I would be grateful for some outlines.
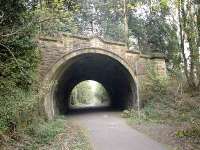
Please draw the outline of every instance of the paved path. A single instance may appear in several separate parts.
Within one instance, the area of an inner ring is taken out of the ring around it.
[[[73,119],[78,120],[81,125],[87,128],[89,132],[89,136],[94,150],[166,150],[163,145],[162,145],[143,134],[128,126],[124,119],[120,117],[120,113],[118,112],[109,112],[103,111],[105,112],[96,112],[73,114]]]

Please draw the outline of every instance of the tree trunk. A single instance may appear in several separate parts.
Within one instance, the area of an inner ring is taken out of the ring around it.
[[[125,37],[125,41],[127,45],[128,48],[129,46],[129,34],[128,31],[129,33],[128,28],[128,22],[127,9],[127,0],[124,0],[124,31]]]
[[[42,0],[39,0],[40,7],[41,11],[43,7],[42,6]]]
[[[198,30],[199,32],[198,22],[197,24],[199,17],[198,15],[197,17],[195,12],[194,14],[194,10],[196,10],[192,1],[180,0],[179,2],[178,9],[179,13],[178,14],[180,26],[180,42],[182,57],[183,55],[184,70],[187,80],[188,84],[192,91],[193,90],[198,90],[199,83],[199,40],[199,35]],[[184,45],[186,41],[187,41],[189,45],[188,49],[190,53],[189,59],[187,60],[185,53],[185,45]],[[186,40],[185,42],[185,38],[186,36]]]
[[[200,4],[198,4],[198,6],[197,10],[198,8],[197,13],[197,22],[198,36],[198,43],[197,48],[198,46],[198,53],[197,51],[198,54],[197,55],[198,59],[197,57],[198,62],[197,67],[197,75],[199,83],[198,83],[197,87],[200,92]]]
[[[185,47],[184,43],[185,41],[185,37],[183,31],[183,27],[182,18],[183,20],[182,15],[184,14],[183,10],[184,12],[184,7],[183,9],[184,3],[182,1],[178,3],[178,13],[179,23],[180,33],[179,31],[180,37],[180,46],[181,52],[183,59],[184,66],[184,70],[187,81],[188,83],[189,81],[188,71],[187,69],[188,65],[187,60],[185,53]]]

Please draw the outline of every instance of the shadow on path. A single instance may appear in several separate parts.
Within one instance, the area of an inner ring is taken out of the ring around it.
[[[93,113],[95,114],[105,112],[122,112],[122,110],[111,108],[113,107],[107,106],[102,106],[104,107],[100,106],[99,107],[97,106],[93,107],[90,107],[76,108],[69,109],[68,114],[67,112],[67,116],[71,116],[74,115],[72,116],[80,115],[89,114],[93,114]]]

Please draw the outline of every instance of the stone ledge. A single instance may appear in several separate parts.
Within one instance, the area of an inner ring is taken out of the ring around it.
[[[164,54],[160,53],[154,53],[152,54],[151,55],[151,59],[166,59],[166,56]]]
[[[46,41],[59,42],[60,42],[62,41],[58,39],[53,37],[45,36],[41,36],[40,35],[39,40]]]
[[[102,43],[111,44],[109,45],[114,45],[125,46],[126,44],[121,42],[115,41],[111,41],[102,39],[101,37],[95,36],[87,37],[78,35],[62,34],[62,35],[66,37],[79,39],[88,41],[88,42],[93,39],[98,38]],[[46,41],[61,42],[62,42],[62,40],[58,38],[54,37],[45,36],[41,36],[40,35],[39,40]]]
[[[140,51],[136,50],[127,50],[126,53],[137,54],[141,57],[140,58],[155,59],[166,59],[166,56],[164,54],[160,53],[145,54]]]
[[[141,52],[137,50],[128,50],[125,52],[129,53],[136,54],[141,54]]]
[[[85,40],[89,41],[95,38],[98,38],[101,42],[109,44],[116,45],[125,46],[126,44],[122,42],[115,41],[107,40],[102,39],[101,37],[96,35],[90,36],[84,36],[72,34],[62,33],[63,36],[74,38]]]

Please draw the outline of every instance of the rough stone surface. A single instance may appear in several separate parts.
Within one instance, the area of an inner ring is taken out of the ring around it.
[[[138,92],[137,87],[138,79],[140,79],[140,76],[145,76],[147,68],[146,69],[147,64],[154,64],[156,71],[161,75],[166,76],[166,68],[165,61],[164,57],[159,54],[155,54],[151,56],[141,54],[140,52],[132,50],[128,50],[124,43],[108,41],[104,41],[104,40],[98,37],[85,37],[69,35],[63,35],[57,38],[47,37],[40,37],[38,44],[41,50],[42,60],[39,66],[39,71],[40,79],[45,82],[49,81],[58,81],[59,86],[53,85],[52,86],[44,101],[45,109],[51,119],[58,109],[54,107],[62,107],[58,105],[65,105],[58,100],[48,100],[56,98],[64,100],[64,96],[62,97],[64,91],[60,90],[64,85],[64,84],[71,88],[68,89],[64,89],[70,92],[71,89],[74,85],[83,80],[92,79],[101,82],[115,99],[121,95],[123,99],[135,99],[130,103],[134,105],[137,101]],[[76,63],[80,65],[79,69],[72,69],[78,66],[72,67],[71,66]],[[119,88],[115,88],[115,86],[121,86],[121,90]],[[101,63],[105,66],[99,66],[101,65],[97,63]],[[89,74],[94,74],[94,76],[90,76]],[[113,77],[108,76],[112,74]],[[129,83],[130,83],[135,85],[129,85]],[[57,95],[55,93],[59,91]],[[132,94],[134,90],[135,94]],[[121,94],[120,91],[123,91]],[[127,104],[131,102],[127,102]]]
[[[145,72],[147,63],[154,63],[158,72],[163,75],[166,75],[166,66],[164,57],[158,55],[159,57],[144,55],[140,54],[139,52],[129,51],[128,50],[124,43],[105,41],[98,37],[93,37],[89,38],[77,36],[71,36],[63,35],[62,39],[58,39],[43,37],[40,38],[39,43],[40,48],[42,53],[42,62],[39,67],[40,73],[41,76],[44,77],[57,61],[69,53],[77,51],[81,49],[85,49],[86,52],[88,48],[89,49],[100,49],[111,52],[114,55],[116,55],[122,58],[129,66],[135,73],[137,75],[142,75],[146,74]],[[136,67],[138,68],[137,72],[135,71]]]

